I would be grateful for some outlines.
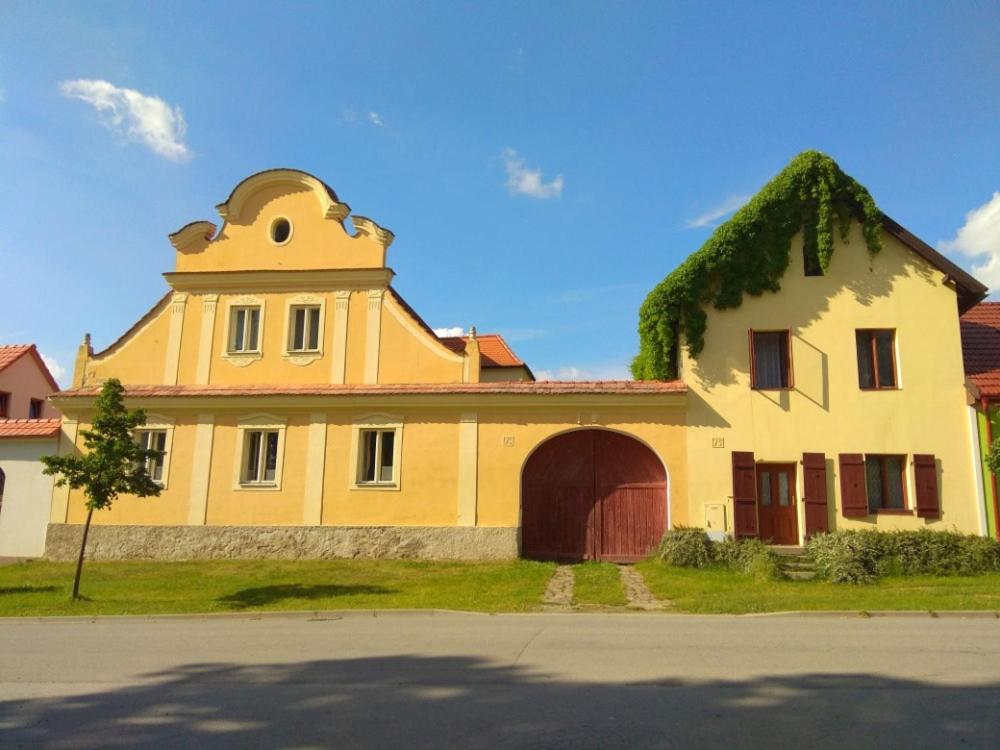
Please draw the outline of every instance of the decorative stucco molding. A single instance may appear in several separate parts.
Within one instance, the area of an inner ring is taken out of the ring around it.
[[[189,252],[197,249],[199,245],[209,242],[216,235],[217,227],[213,222],[203,220],[191,222],[167,237],[176,250],[180,252]]]
[[[391,245],[394,239],[394,232],[382,227],[369,218],[355,214],[351,217],[355,228],[359,234],[373,239],[386,249]]]
[[[239,223],[244,219],[243,211],[250,197],[261,190],[278,185],[285,185],[310,189],[317,198],[324,218],[342,221],[350,214],[350,208],[347,204],[339,202],[333,190],[316,177],[307,173],[290,169],[274,169],[258,173],[247,178],[237,185],[227,200],[216,207],[221,217],[228,222]]]

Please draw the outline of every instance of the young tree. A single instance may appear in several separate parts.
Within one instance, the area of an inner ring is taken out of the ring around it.
[[[134,430],[146,423],[146,416],[142,410],[128,411],[123,402],[124,388],[118,379],[110,379],[105,382],[95,403],[95,413],[91,429],[83,431],[85,451],[81,454],[43,456],[44,474],[57,475],[56,486],[68,485],[74,489],[84,489],[87,512],[73,587],[73,599],[79,599],[79,589],[86,544],[93,512],[110,507],[119,494],[130,494],[140,497],[159,496],[161,487],[151,479],[146,470],[147,460],[162,456],[162,451],[142,448],[134,438]]]

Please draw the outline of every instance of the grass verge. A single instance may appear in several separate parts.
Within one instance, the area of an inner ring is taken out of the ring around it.
[[[626,605],[626,597],[620,579],[618,567],[614,564],[594,562],[586,562],[573,566],[572,570],[575,576],[573,601],[574,605],[589,606],[619,607]]]
[[[648,560],[637,565],[651,591],[660,599],[672,601],[671,611],[697,613],[730,613],[735,614],[803,610],[840,610],[863,611],[886,610],[985,610],[1000,611],[1000,573],[963,577],[888,577],[875,584],[859,586],[814,581],[760,580],[719,568],[693,569],[672,567],[655,560]]]
[[[81,589],[85,601],[70,601],[74,564],[35,561],[0,567],[0,616],[104,615],[232,612],[284,610],[434,608],[492,612],[513,612],[534,609],[539,603],[555,564],[519,560],[491,563],[438,562],[386,560],[278,561],[252,561],[147,562],[139,561],[85,563]]]

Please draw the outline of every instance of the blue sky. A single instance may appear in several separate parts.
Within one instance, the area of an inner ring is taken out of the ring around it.
[[[637,347],[636,312],[646,292],[707,237],[713,227],[804,148],[824,150],[871,190],[885,212],[1000,288],[1000,4],[995,2],[737,3],[352,3],[206,4],[3,3],[0,16],[0,342],[32,341],[67,370],[85,330],[101,349],[126,329],[164,292],[174,253],[165,236],[193,219],[217,220],[214,208],[241,178],[278,165],[304,169],[329,182],[347,204],[397,233],[389,255],[399,292],[435,327],[470,326],[501,332],[536,371],[558,377],[621,377]]]

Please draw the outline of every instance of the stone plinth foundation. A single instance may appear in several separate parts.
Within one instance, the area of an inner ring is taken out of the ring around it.
[[[517,558],[518,554],[518,529],[514,527],[456,527],[254,526],[151,526],[94,524],[91,528],[87,546],[87,560],[159,559],[163,560],[236,559],[304,559],[371,558],[469,560],[496,560]],[[75,560],[78,554],[83,527],[77,524],[49,524],[45,549],[46,559],[67,561]]]

